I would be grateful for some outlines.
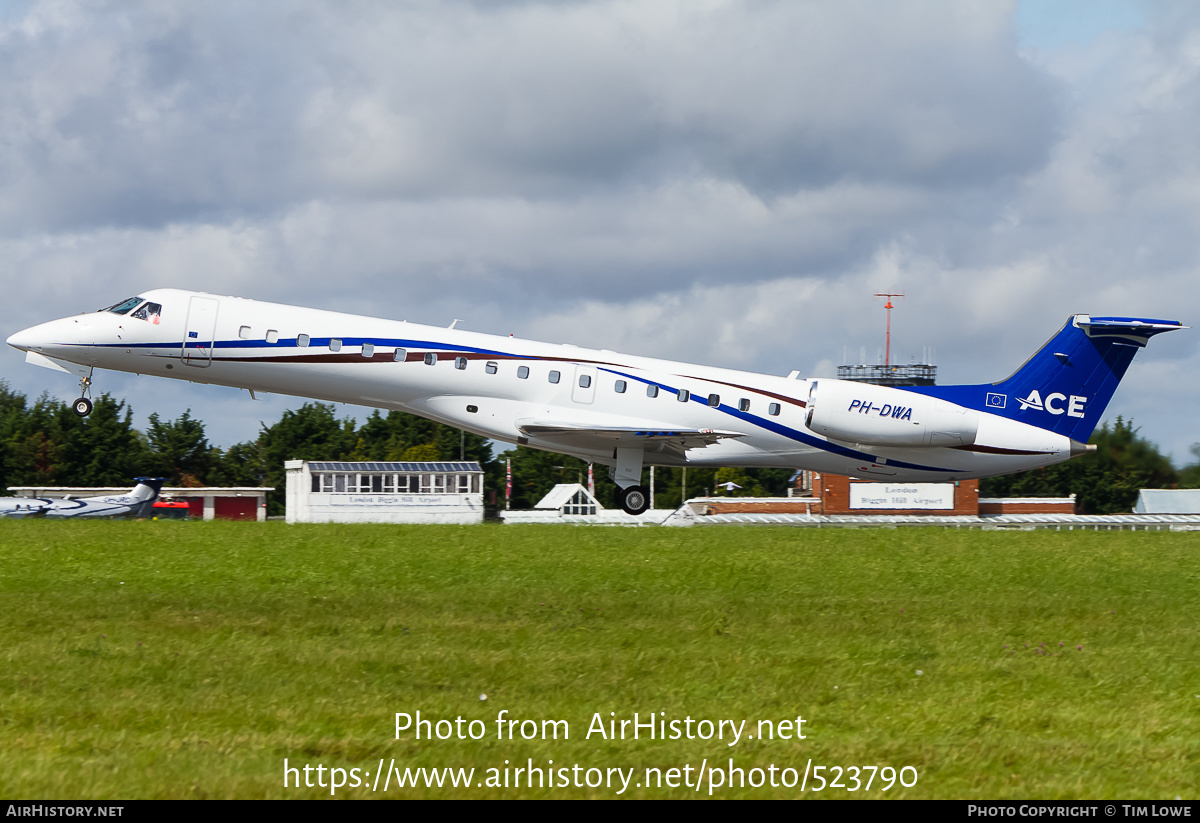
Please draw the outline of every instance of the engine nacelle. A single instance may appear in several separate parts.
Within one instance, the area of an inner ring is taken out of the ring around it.
[[[905,447],[944,447],[975,444],[979,426],[979,413],[944,400],[894,388],[834,379],[820,379],[812,383],[807,404],[806,426],[812,431],[835,440],[880,446]]]

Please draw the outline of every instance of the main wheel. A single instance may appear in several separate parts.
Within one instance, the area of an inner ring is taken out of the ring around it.
[[[638,486],[633,486],[626,489],[622,490],[620,503],[623,510],[632,515],[640,515],[648,509],[649,505],[648,495],[644,487]]]
[[[84,397],[80,397],[73,402],[73,409],[78,416],[82,417],[86,417],[92,412],[93,404],[91,400]]]

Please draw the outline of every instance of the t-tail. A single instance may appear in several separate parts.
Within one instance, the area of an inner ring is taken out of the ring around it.
[[[975,385],[914,387],[909,390],[1062,434],[1079,443],[1087,443],[1135,354],[1153,335],[1184,328],[1180,322],[1122,317],[1092,317],[1088,315],[1074,315],[1047,343],[1010,377],[997,383]]]
[[[165,478],[136,477],[137,484],[129,495],[141,506],[133,514],[140,517],[149,515],[165,481]]]

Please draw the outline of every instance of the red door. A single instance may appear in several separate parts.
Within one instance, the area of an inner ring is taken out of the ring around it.
[[[214,501],[214,516],[218,519],[243,520],[257,520],[257,497],[217,497]]]

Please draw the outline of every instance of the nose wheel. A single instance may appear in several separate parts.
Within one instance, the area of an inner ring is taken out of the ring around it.
[[[75,413],[81,417],[87,417],[93,411],[93,403],[90,398],[91,388],[91,380],[90,376],[86,376],[80,379],[81,396],[73,402],[72,407]]]

